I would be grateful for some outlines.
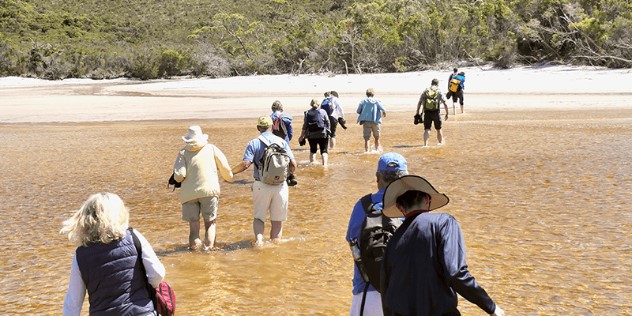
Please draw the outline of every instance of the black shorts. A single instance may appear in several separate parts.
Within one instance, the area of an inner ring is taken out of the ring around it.
[[[338,120],[332,116],[328,116],[330,124],[330,130],[331,132],[330,137],[335,138],[336,136],[336,131],[338,123]]]
[[[318,147],[320,147],[320,154],[327,153],[328,147],[328,138],[309,138],[306,140],[308,140],[310,148],[310,153],[315,154],[317,151]]]
[[[457,102],[458,99],[461,106],[463,103],[464,95],[463,90],[459,90],[456,92],[448,91],[446,94],[446,99],[448,99],[452,98],[453,102]]]
[[[440,112],[439,110],[435,111],[424,111],[424,117],[423,119],[424,129],[428,130],[431,129],[432,124],[434,121],[434,126],[436,130],[440,130],[442,127],[442,123],[441,119]]]

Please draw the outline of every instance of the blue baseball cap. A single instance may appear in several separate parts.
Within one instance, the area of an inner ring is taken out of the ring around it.
[[[389,152],[384,154],[379,158],[377,171],[385,171],[390,172],[403,171],[407,171],[407,162],[405,158],[401,155],[395,152]]]

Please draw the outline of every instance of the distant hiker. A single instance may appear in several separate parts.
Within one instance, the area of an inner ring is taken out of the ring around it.
[[[195,125],[188,127],[188,133],[181,139],[187,144],[178,153],[173,169],[174,178],[177,182],[181,182],[181,188],[179,194],[179,199],[182,204],[182,220],[189,222],[189,245],[191,250],[202,250],[202,242],[200,238],[200,214],[204,220],[205,236],[203,244],[206,250],[210,250],[214,248],[216,236],[216,220],[220,194],[219,173],[225,181],[232,182],[233,176],[229,163],[221,150],[208,142],[208,135],[203,133],[200,126]]]
[[[371,272],[377,270],[378,275],[380,270],[381,257],[368,259],[363,249],[370,246],[368,238],[363,239],[362,236],[367,236],[368,214],[375,211],[381,212],[384,191],[388,184],[402,176],[408,174],[406,159],[398,153],[390,152],[382,155],[378,160],[376,176],[377,187],[378,191],[372,194],[368,194],[356,202],[350,217],[346,234],[346,239],[351,247],[354,259],[353,294],[350,312],[350,316],[365,315],[382,315],[381,299],[380,294],[374,284],[380,284],[380,277]],[[382,244],[371,253],[378,254],[385,249],[387,240],[383,240]],[[383,218],[379,213],[377,219],[379,223],[389,218]],[[402,222],[398,220],[394,222],[398,225]]]
[[[369,141],[372,133],[374,139],[374,149],[379,152],[383,149],[380,144],[380,140],[382,117],[386,117],[386,112],[380,101],[374,97],[374,88],[369,88],[366,92],[366,98],[360,101],[359,105],[356,111],[359,115],[357,122],[363,126],[363,136],[365,143],[365,152],[369,152]]]
[[[271,222],[270,239],[277,240],[282,237],[283,222],[287,219],[288,202],[289,196],[288,184],[296,185],[294,174],[296,167],[296,162],[287,142],[281,138],[273,134],[270,130],[273,123],[269,116],[258,117],[257,129],[261,134],[249,142],[244,153],[242,162],[232,168],[233,175],[247,170],[253,163],[255,167],[253,175],[255,180],[252,187],[254,212],[253,229],[257,245],[262,245],[267,212],[269,209]]]
[[[327,114],[325,110],[319,107],[318,99],[312,99],[310,103],[311,108],[307,111],[306,111],[302,128],[302,132],[299,138],[299,144],[304,142],[306,138],[309,143],[310,149],[310,162],[314,162],[317,151],[319,146],[323,166],[327,166],[328,162],[328,145],[330,130],[330,122]]]
[[[325,99],[321,102],[321,109],[326,110],[330,123],[330,130],[329,149],[334,149],[336,141],[336,131],[340,121],[341,122],[340,126],[346,129],[344,117],[344,112],[339,100],[337,91],[324,92]]]
[[[292,116],[289,114],[283,113],[283,106],[279,100],[273,102],[271,107],[272,113],[270,116],[273,122],[272,127],[272,133],[277,136],[282,138],[289,144],[293,136]]]
[[[150,291],[154,292],[165,276],[165,268],[156,255],[152,247],[142,234],[136,230],[128,227],[129,211],[120,197],[112,193],[101,192],[90,196],[79,209],[68,219],[64,221],[60,233],[67,235],[69,240],[77,247],[73,256],[67,293],[64,300],[62,315],[80,315],[87,291],[90,315],[156,315]],[[142,255],[140,259],[134,243],[132,234],[136,236],[142,247]],[[55,282],[59,280],[49,280]]]
[[[465,244],[459,223],[450,214],[429,212],[449,204],[449,199],[445,194],[439,193],[426,179],[413,175],[406,175],[392,182],[386,187],[383,197],[383,215],[393,218],[406,217],[389,241],[383,259],[381,276],[382,304],[385,315],[461,315],[457,308],[458,300],[457,294],[476,305],[488,314],[496,316],[501,316],[505,313],[489,296],[470,273],[466,259]]]
[[[446,100],[452,98],[453,104],[453,110],[458,99],[459,102],[461,113],[465,112],[464,111],[464,92],[465,72],[458,72],[458,68],[454,68],[452,74],[450,74],[448,81],[448,89],[446,95]],[[456,114],[455,110],[454,109],[454,114]]]
[[[439,146],[443,144],[442,123],[440,113],[440,103],[443,103],[446,112],[445,116],[445,120],[448,121],[448,107],[446,102],[438,87],[439,81],[438,79],[433,79],[429,88],[425,89],[421,95],[417,105],[416,115],[419,115],[421,110],[421,117],[423,118],[424,132],[424,146],[428,146],[428,141],[432,125],[434,121],[434,126],[437,131],[437,137]]]

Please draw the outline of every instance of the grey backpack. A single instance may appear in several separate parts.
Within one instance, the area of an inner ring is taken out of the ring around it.
[[[269,142],[266,138],[261,135],[258,138],[265,146],[263,157],[259,163],[258,170],[261,182],[274,185],[284,183],[287,179],[290,162],[290,158],[285,149],[278,144]]]

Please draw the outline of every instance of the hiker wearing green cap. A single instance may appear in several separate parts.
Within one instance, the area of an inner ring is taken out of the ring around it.
[[[253,175],[255,180],[252,187],[254,212],[253,229],[256,240],[255,245],[262,245],[267,212],[269,211],[271,224],[270,239],[277,240],[282,237],[283,222],[287,220],[287,215],[289,195],[288,185],[297,185],[294,173],[297,165],[288,143],[283,139],[271,133],[272,119],[268,116],[262,116],[258,118],[257,129],[260,133],[258,137],[250,141],[245,150],[242,162],[232,168],[233,175],[247,170],[253,163],[255,166]]]
[[[383,197],[383,216],[396,218],[405,217],[404,221],[388,242],[382,263],[381,282],[383,315],[461,315],[457,308],[458,294],[491,315],[501,316],[505,313],[490,297],[469,272],[466,261],[465,244],[459,223],[448,213],[429,213],[448,204],[450,199],[444,194],[440,193],[424,178],[413,175],[406,175],[392,182],[386,187]]]

